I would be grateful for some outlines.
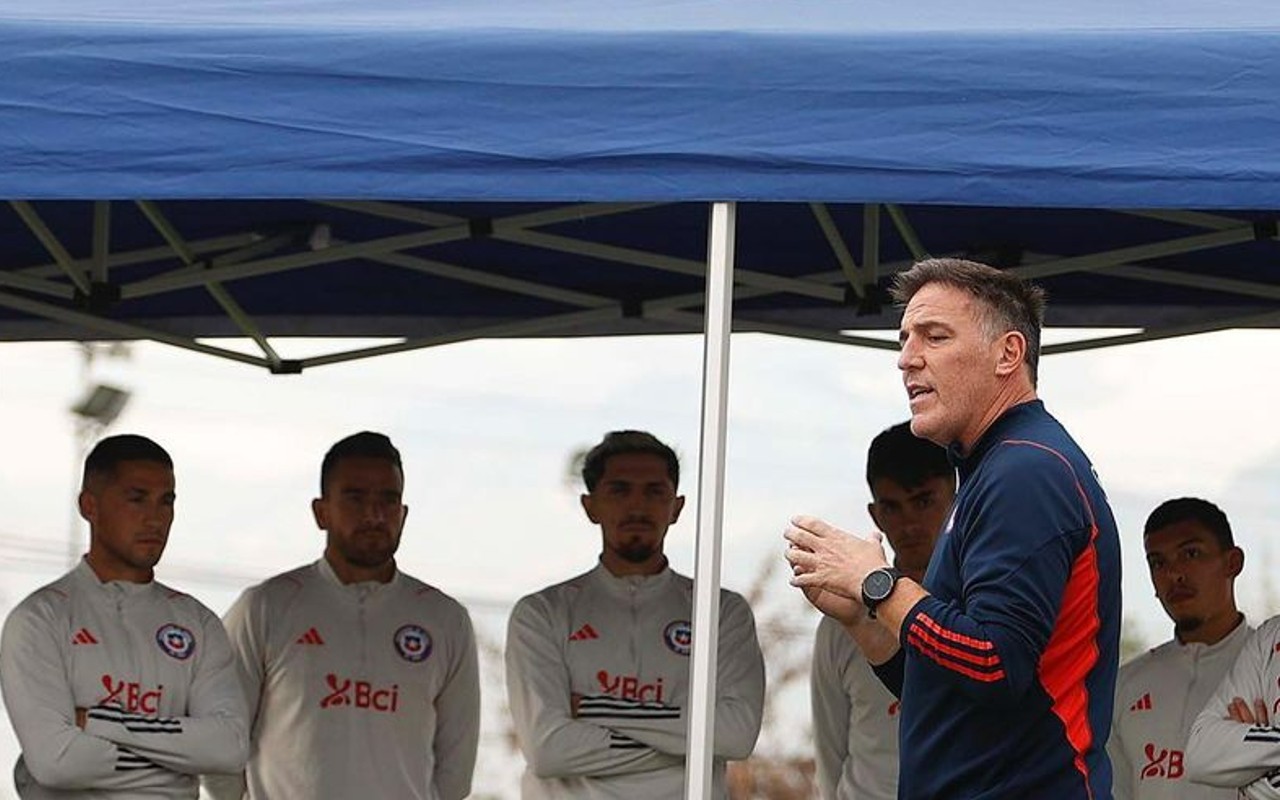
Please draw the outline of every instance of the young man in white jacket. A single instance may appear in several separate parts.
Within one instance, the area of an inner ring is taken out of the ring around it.
[[[877,677],[852,638],[835,618],[824,615],[817,629],[811,673],[811,698],[816,750],[816,775],[823,800],[896,800],[898,779],[898,701]],[[866,507],[876,527],[884,533],[895,553],[894,566],[917,582],[921,581],[955,495],[956,479],[944,449],[911,433],[908,421],[882,431],[872,441],[868,451],[866,477],[873,501]]]
[[[1237,791],[1191,783],[1185,747],[1194,720],[1235,661],[1251,630],[1235,603],[1234,584],[1244,564],[1244,553],[1236,546],[1227,517],[1216,505],[1198,498],[1178,498],[1163,503],[1152,512],[1143,528],[1146,558],[1157,597],[1174,623],[1174,638],[1124,664],[1119,671],[1113,725],[1108,747],[1113,766],[1113,793],[1115,800],[1235,800]]]
[[[608,434],[585,458],[583,476],[587,491],[581,502],[589,520],[601,528],[603,546],[598,565],[589,572],[521,599],[509,620],[506,659],[509,698],[519,743],[528,765],[521,783],[524,800],[681,797],[684,783],[692,617],[692,580],[670,570],[663,549],[666,531],[678,518],[685,499],[677,494],[679,467],[674,451],[646,432],[621,431]],[[764,668],[751,610],[740,594],[721,590],[715,715],[713,797],[723,798],[726,760],[748,758],[759,734],[763,709]]]
[[[460,800],[469,794],[478,745],[479,691],[476,643],[467,611],[449,595],[399,571],[394,559],[408,511],[402,500],[404,477],[399,452],[385,435],[363,431],[337,442],[325,456],[321,470],[321,495],[311,503],[316,525],[326,532],[326,547],[320,560],[279,575],[246,591],[227,614],[226,621],[253,716],[251,753],[245,776],[207,779],[206,787],[217,800],[246,797],[256,800]]]
[[[174,517],[175,483],[172,458],[157,443],[137,435],[119,435],[99,441],[86,459],[78,507],[90,527],[90,550],[71,572],[29,596],[8,616],[0,645],[0,676],[6,708],[23,750],[13,774],[20,798],[28,799],[64,797],[130,800],[145,798],[196,798],[199,772],[230,772],[242,768],[248,751],[247,713],[224,630],[216,615],[196,600],[154,581],[154,568],[163,554]]]

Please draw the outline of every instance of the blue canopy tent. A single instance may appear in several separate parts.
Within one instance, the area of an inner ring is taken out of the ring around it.
[[[404,335],[407,348],[477,336],[596,334],[699,330],[708,200],[740,202],[735,328],[865,343],[845,331],[893,327],[880,291],[888,274],[925,252],[973,254],[1043,280],[1052,293],[1054,325],[1138,327],[1153,336],[1274,321],[1275,208],[1280,207],[1280,50],[1272,15],[1260,4],[1078,3],[1057,11],[991,2],[958,8],[946,4],[702,2],[441,3],[211,2],[68,0],[48,9],[1,12],[0,195],[13,201],[1,212],[0,339],[141,337],[162,339],[285,371],[327,362],[285,363],[192,344],[196,335]]]
[[[1055,348],[1080,349],[1222,328],[1280,325],[1277,225],[1280,197],[1280,27],[1267,4],[1084,0],[1072,4],[835,2],[548,0],[540,3],[287,0],[65,0],[50,7],[0,11],[0,225],[0,340],[149,338],[286,373],[333,362],[477,337],[709,331],[695,627],[715,629],[724,384],[728,328],[884,347],[893,345],[860,332],[897,325],[883,292],[891,273],[923,255],[972,255],[1044,282],[1052,296],[1051,324],[1140,330]],[[403,342],[296,361],[280,358],[268,338],[287,335],[398,336]],[[695,649],[694,744],[706,745],[714,648]],[[690,759],[690,797],[704,792],[707,751]],[[252,336],[262,353],[247,356],[209,337]]]

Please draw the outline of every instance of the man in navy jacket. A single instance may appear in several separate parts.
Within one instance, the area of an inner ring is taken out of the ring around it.
[[[1106,754],[1117,668],[1120,621],[1120,554],[1115,522],[1088,458],[1037,398],[1035,387],[1044,292],[1010,274],[973,262],[940,258],[921,262],[897,278],[894,298],[906,306],[900,329],[900,368],[912,411],[912,432],[946,447],[959,471],[960,489],[921,585],[889,568],[878,533],[860,538],[811,517],[796,517],[786,532],[794,581],[818,609],[843,620],[885,683],[901,695],[899,798],[1040,798],[1106,800],[1111,797],[1111,768]]]

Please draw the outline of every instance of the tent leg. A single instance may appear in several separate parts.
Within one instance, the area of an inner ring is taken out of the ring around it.
[[[719,202],[712,204],[709,236],[704,345],[703,392],[699,470],[698,518],[696,537],[696,562],[694,580],[693,639],[687,736],[686,800],[704,800],[711,798],[719,606],[729,351],[731,324],[736,204]]]

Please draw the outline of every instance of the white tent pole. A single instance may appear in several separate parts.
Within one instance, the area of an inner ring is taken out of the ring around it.
[[[699,465],[698,521],[696,535],[696,562],[694,579],[693,638],[687,735],[686,800],[705,800],[711,798],[719,607],[729,352],[732,311],[736,204],[717,201],[711,208],[706,289],[702,414]]]

